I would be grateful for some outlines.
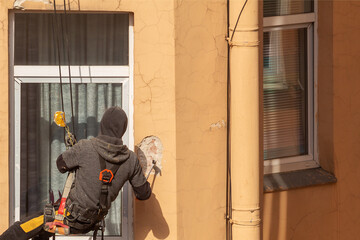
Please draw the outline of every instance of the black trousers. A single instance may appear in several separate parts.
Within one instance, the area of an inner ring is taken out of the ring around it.
[[[54,234],[47,232],[43,229],[43,225],[44,221],[43,212],[39,212],[22,220],[16,222],[11,226],[0,236],[0,240],[26,240],[31,238],[34,240],[47,240],[51,237],[55,235]]]

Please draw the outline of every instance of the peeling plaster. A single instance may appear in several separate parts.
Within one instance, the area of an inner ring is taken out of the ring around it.
[[[15,0],[14,3],[13,7],[16,9],[23,9],[25,8],[21,5],[25,2],[42,2],[46,4],[50,4],[50,0]]]
[[[159,173],[157,172],[162,170],[162,158],[163,146],[161,141],[158,137],[154,136],[148,136],[143,139],[137,146],[136,144],[135,150],[141,165],[144,175],[147,176],[152,169],[153,159],[156,163],[155,173],[152,170],[151,174]]]
[[[226,126],[226,122],[223,120],[221,120],[217,122],[210,125],[210,129],[211,131],[223,128],[227,127]]]

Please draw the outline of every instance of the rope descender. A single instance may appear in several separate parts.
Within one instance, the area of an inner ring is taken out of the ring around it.
[[[76,139],[74,135],[70,132],[68,125],[66,123],[65,117],[65,113],[61,111],[56,111],[54,115],[54,121],[56,124],[57,125],[61,127],[64,127],[66,132],[65,143],[67,147],[71,147],[76,143]]]

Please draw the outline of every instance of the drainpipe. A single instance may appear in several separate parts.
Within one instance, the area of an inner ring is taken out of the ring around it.
[[[231,212],[229,221],[231,225],[231,233],[232,239],[260,240],[261,233],[260,226],[261,221],[260,216],[260,177],[259,165],[260,161],[259,114],[259,6],[259,0],[229,0],[229,36],[228,41],[230,49],[229,52],[229,70],[231,84],[230,91],[230,136],[231,182]]]

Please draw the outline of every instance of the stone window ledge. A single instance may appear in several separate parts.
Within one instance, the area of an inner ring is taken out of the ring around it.
[[[338,182],[335,176],[321,168],[316,168],[314,169],[309,169],[289,172],[269,174],[264,175],[264,193],[269,193],[279,191],[284,191],[292,189],[301,188],[311,186],[328,184]]]

